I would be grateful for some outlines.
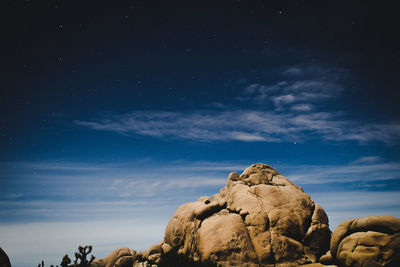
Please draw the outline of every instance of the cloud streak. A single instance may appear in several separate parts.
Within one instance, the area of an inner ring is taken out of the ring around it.
[[[205,105],[206,109],[194,109],[185,111],[135,110],[129,113],[115,114],[84,120],[77,120],[73,121],[76,125],[98,131],[112,132],[128,136],[138,136],[162,139],[188,140],[200,142],[228,142],[232,141],[247,142],[305,142],[311,139],[321,139],[327,141],[355,141],[363,144],[376,141],[390,144],[400,142],[400,121],[389,121],[373,122],[366,120],[352,118],[344,111],[327,110],[325,104],[338,98],[345,89],[344,84],[348,71],[339,69],[328,70],[317,66],[293,66],[276,75],[281,79],[272,84],[252,83],[244,86],[239,96],[232,95],[238,105],[221,104],[216,108],[216,104],[210,105]]]
[[[320,184],[320,185],[332,183],[353,183],[357,185],[369,182],[375,182],[377,187],[381,181],[382,182],[386,180],[400,180],[400,162],[384,162],[368,161],[374,159],[378,159],[378,157],[363,157],[349,164],[335,165],[308,165],[282,166],[286,171],[288,177],[295,182],[303,185],[308,184]]]
[[[113,132],[125,135],[133,135],[146,136],[164,139],[181,139],[205,142],[224,142],[231,141],[254,142],[303,142],[313,138],[321,138],[327,141],[357,141],[361,143],[376,141],[387,143],[392,143],[400,141],[400,123],[396,122],[384,123],[370,123],[347,119],[339,112],[322,112],[296,113],[300,109],[306,112],[307,106],[297,106],[296,112],[279,113],[275,111],[243,110],[216,111],[206,110],[197,110],[185,113],[181,112],[149,111],[137,111],[127,114],[114,115],[109,117],[91,121],[75,120],[75,124],[95,130]]]

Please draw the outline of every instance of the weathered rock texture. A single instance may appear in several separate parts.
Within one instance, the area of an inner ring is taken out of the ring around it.
[[[400,266],[400,219],[388,216],[371,216],[363,218],[349,220],[340,224],[334,232],[330,244],[330,253],[322,257],[321,260],[324,263],[336,263],[341,266]]]
[[[9,259],[7,255],[1,247],[0,248],[0,267],[11,267],[11,264]]]
[[[168,224],[165,234],[164,242],[172,247],[177,253],[186,255],[195,260],[210,261],[222,266],[297,266],[301,264],[316,262],[319,257],[328,250],[331,233],[328,226],[328,219],[322,207],[314,203],[302,189],[288,180],[271,167],[264,164],[254,164],[245,170],[240,176],[236,173],[230,173],[227,185],[211,198],[201,197],[197,202],[187,203],[179,207]]]
[[[162,243],[152,245],[147,251],[141,252],[136,252],[135,250],[131,249],[125,247],[116,249],[109,255],[103,259],[98,259],[94,261],[91,265],[93,267],[153,267],[157,267],[161,260],[161,256],[164,255],[162,246],[164,246],[164,249],[168,249],[168,245],[165,245],[163,241]]]

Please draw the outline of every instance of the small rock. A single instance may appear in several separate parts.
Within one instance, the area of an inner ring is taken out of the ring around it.
[[[4,251],[0,246],[0,267],[11,267],[11,264],[7,254]]]

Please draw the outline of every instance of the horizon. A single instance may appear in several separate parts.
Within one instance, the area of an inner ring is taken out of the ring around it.
[[[293,1],[261,3],[235,1],[207,2],[194,4],[130,1],[109,4],[91,1],[80,3],[60,0],[46,3],[16,1],[4,7],[7,28],[2,46],[6,54],[3,60],[8,69],[3,75],[0,96],[0,245],[8,255],[13,266],[31,266],[44,260],[47,265],[60,263],[64,254],[72,255],[79,245],[92,245],[95,258],[104,257],[117,248],[125,246],[140,251],[163,239],[166,225],[179,205],[215,194],[224,186],[230,172],[240,172],[253,163],[267,163],[297,185],[327,212],[332,232],[339,223],[349,219],[372,215],[400,216],[400,96],[398,92],[399,46],[394,10],[390,5],[371,1],[326,3]]]

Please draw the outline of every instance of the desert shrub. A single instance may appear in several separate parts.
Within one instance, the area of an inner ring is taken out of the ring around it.
[[[60,265],[62,267],[90,267],[90,265],[94,260],[95,258],[92,254],[89,260],[88,257],[92,250],[92,246],[79,246],[78,248],[78,252],[75,253],[75,259],[73,263],[71,259],[69,258],[68,254],[64,255],[64,256]],[[44,261],[43,261],[37,266],[40,267],[44,267]],[[54,267],[54,265],[49,266]],[[55,267],[59,267],[58,265]]]

